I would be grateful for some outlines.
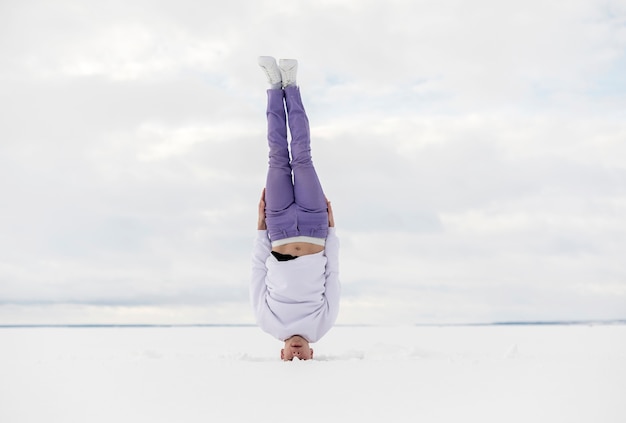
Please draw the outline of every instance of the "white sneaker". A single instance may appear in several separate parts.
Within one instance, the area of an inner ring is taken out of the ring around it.
[[[281,88],[282,80],[281,72],[277,66],[275,58],[268,56],[259,56],[258,63],[262,68],[265,72],[269,83],[273,88]]]
[[[296,79],[298,63],[296,59],[280,59],[279,62],[280,70],[282,77],[282,83],[283,87],[292,86],[296,86]]]

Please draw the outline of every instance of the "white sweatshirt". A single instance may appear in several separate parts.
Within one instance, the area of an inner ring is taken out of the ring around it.
[[[252,263],[252,278],[250,288],[250,296],[257,323],[266,332],[283,341],[294,335],[300,335],[313,344],[327,333],[336,320],[339,308],[340,286],[338,275],[338,259],[339,243],[334,227],[330,227],[326,241],[325,250],[319,253],[301,256],[293,260],[279,262],[271,253],[271,245],[266,230],[259,230],[254,245]]]

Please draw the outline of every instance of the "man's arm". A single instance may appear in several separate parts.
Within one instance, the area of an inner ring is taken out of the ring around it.
[[[266,260],[270,254],[271,246],[266,230],[258,230],[256,239],[255,239],[252,258],[252,274],[250,288],[250,298],[255,315],[258,316],[259,310],[265,303],[265,297],[267,290],[265,281],[267,272],[267,269],[265,264]]]
[[[328,235],[325,244],[325,255],[327,259],[325,274],[326,281],[325,288],[325,295],[329,309],[329,314],[334,323],[339,311],[341,286],[339,280],[339,240],[336,233],[334,218],[331,203],[327,199],[327,204],[329,216],[329,222]]]
[[[265,221],[265,202],[264,200],[265,192],[264,188],[258,208],[259,215],[258,219],[257,234],[254,244],[252,259],[252,274],[250,288],[250,298],[255,315],[258,316],[260,308],[265,302],[265,296],[267,289],[265,281],[267,272],[265,263],[271,252],[271,244],[267,233]]]

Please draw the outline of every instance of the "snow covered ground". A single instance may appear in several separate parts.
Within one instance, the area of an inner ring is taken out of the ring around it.
[[[323,340],[314,345],[317,360],[282,362],[277,357],[282,344],[253,327],[198,327],[0,328],[0,423],[39,422],[263,422],[287,420],[293,422],[413,421],[426,422],[579,422],[622,423],[626,421],[626,325],[577,325],[563,326],[335,327]]]

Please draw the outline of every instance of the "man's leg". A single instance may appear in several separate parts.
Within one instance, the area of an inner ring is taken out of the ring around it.
[[[289,127],[291,134],[291,152],[292,158],[291,165],[294,177],[294,193],[295,201],[299,208],[305,212],[307,216],[314,217],[310,214],[325,214],[327,220],[327,208],[326,199],[320,182],[312,161],[310,143],[310,132],[308,119],[301,98],[299,87],[295,86],[288,86],[284,88]]]
[[[268,97],[267,110],[269,157],[269,165],[267,174],[265,198],[266,206],[266,218],[270,239],[275,239],[280,231],[287,229],[282,221],[287,209],[294,203],[294,193],[287,137],[287,128],[284,101],[284,91],[280,88],[267,90]]]

